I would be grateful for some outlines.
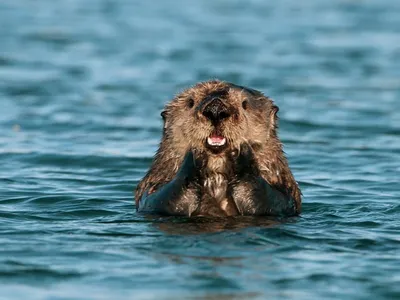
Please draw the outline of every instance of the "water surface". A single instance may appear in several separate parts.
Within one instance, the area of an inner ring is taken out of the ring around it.
[[[400,181],[400,2],[387,0],[375,1],[261,1],[185,1],[49,1],[0,1],[0,299],[174,299],[179,298],[212,299],[223,297],[227,299],[400,299]],[[165,102],[185,87],[209,78],[219,78],[261,90],[274,99],[280,108],[280,132],[290,164],[304,194],[302,216],[290,219],[238,218],[222,220],[148,217],[135,213],[132,191],[148,169],[161,134],[160,112]]]

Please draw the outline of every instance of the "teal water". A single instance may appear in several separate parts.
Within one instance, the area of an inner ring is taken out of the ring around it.
[[[0,299],[336,299],[400,299],[400,2],[387,0],[373,1],[320,1],[316,0],[254,1],[189,1],[183,0],[159,1],[18,1],[4,0],[0,5]],[[135,212],[132,191],[149,166],[161,134],[160,109],[174,94],[197,81],[218,78],[262,90],[280,106],[280,132],[290,164],[304,194],[303,214],[299,217],[288,219],[240,218],[223,220],[146,217]]]

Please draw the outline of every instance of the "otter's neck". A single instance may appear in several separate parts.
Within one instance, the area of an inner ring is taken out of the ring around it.
[[[234,204],[229,202],[227,194],[227,191],[229,179],[229,174],[231,174],[231,167],[227,161],[227,158],[223,156],[210,156],[208,160],[207,167],[204,171],[204,184],[205,197],[213,199],[214,205],[218,206],[218,207],[228,215],[233,215],[236,211]]]
[[[209,156],[207,167],[205,171],[205,175],[204,186],[209,195],[216,199],[217,202],[219,202],[226,198],[227,185],[228,179],[227,180],[226,160],[224,157],[218,156]]]

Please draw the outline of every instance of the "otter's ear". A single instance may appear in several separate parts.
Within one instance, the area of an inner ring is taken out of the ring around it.
[[[277,114],[279,110],[279,107],[273,104],[271,107],[270,113],[269,115],[270,131],[269,135],[272,136],[276,136],[276,130],[278,126],[278,118]]]
[[[272,105],[271,110],[270,116],[270,120],[271,124],[275,127],[277,126],[278,117],[277,114],[279,110],[279,107],[275,105]]]
[[[168,120],[167,111],[165,110],[163,110],[160,115],[161,115],[162,119],[163,117],[164,125],[163,127],[165,130],[168,124],[168,122],[167,118]]]

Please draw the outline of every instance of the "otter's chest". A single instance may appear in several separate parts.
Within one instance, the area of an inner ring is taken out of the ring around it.
[[[201,201],[201,213],[207,215],[215,215],[219,216],[223,215],[226,216],[237,215],[238,213],[236,206],[233,201],[228,195],[228,191],[229,173],[223,159],[216,159],[212,160],[209,160],[203,184],[204,193],[203,193]]]
[[[221,204],[222,208],[226,205],[225,202],[226,202],[227,194],[228,181],[224,174],[215,173],[213,174],[209,174],[206,178],[204,182],[204,187],[206,194],[213,198],[216,202]]]

